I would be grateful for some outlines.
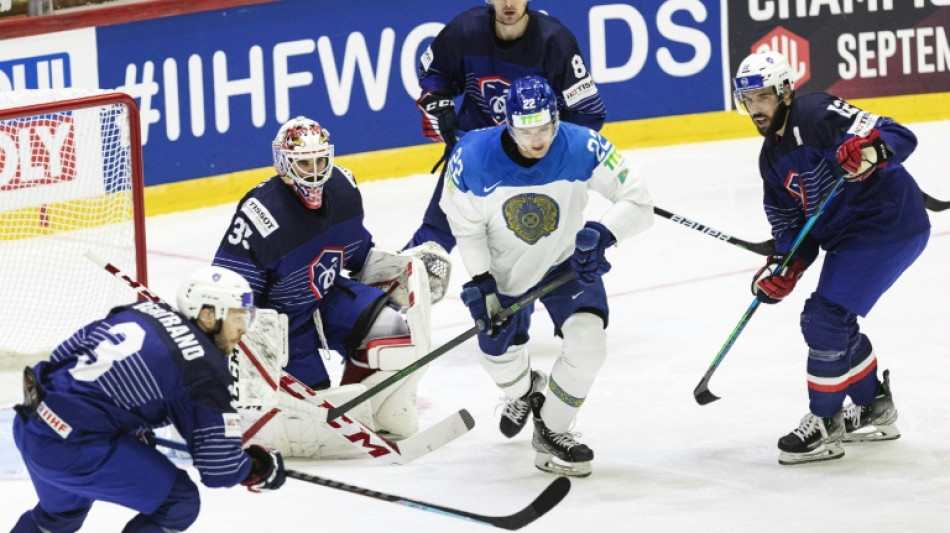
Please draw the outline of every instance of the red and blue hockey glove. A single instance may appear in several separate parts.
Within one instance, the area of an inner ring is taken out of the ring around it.
[[[491,318],[502,310],[497,295],[498,290],[496,281],[490,273],[484,273],[474,277],[471,281],[464,284],[461,294],[461,299],[468,308],[472,317],[483,332],[494,337],[504,329],[508,321],[500,324],[494,323]]]
[[[570,259],[570,265],[579,280],[585,284],[592,284],[600,277],[611,269],[610,263],[606,260],[605,253],[606,248],[617,242],[611,232],[604,226],[598,222],[588,221],[583,229],[579,231],[576,237],[576,247],[574,253]]]
[[[758,270],[754,276],[751,288],[754,295],[761,303],[772,304],[777,303],[792,292],[798,281],[808,266],[801,259],[793,259],[784,269],[776,273],[784,258],[780,256],[772,255],[767,258],[767,264]]]
[[[890,154],[877,129],[873,129],[865,136],[856,136],[849,138],[842,143],[837,150],[836,155],[838,163],[842,170],[845,178],[850,181],[862,181],[871,175],[875,169],[886,165]]]
[[[257,492],[275,490],[281,487],[287,478],[282,457],[278,451],[266,449],[258,445],[252,445],[244,450],[250,457],[252,462],[251,471],[247,478],[240,484],[247,487],[250,492]]]
[[[450,96],[429,92],[422,94],[416,102],[417,106],[422,113],[422,126],[424,135],[431,140],[445,143],[447,147],[446,153],[448,154],[457,142],[456,130],[458,125],[458,121],[453,101]]]

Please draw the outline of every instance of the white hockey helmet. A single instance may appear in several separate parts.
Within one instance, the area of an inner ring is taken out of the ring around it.
[[[778,52],[770,51],[766,51],[750,54],[740,63],[733,82],[735,91],[734,95],[738,109],[741,109],[742,93],[753,90],[773,87],[780,100],[785,94],[785,83],[789,84],[790,90],[794,90],[794,79],[791,67],[785,57]]]
[[[193,320],[197,319],[201,310],[207,307],[213,308],[216,320],[220,321],[226,319],[229,309],[248,309],[248,328],[250,328],[256,313],[253,303],[253,293],[248,282],[240,275],[226,268],[215,266],[205,266],[193,272],[180,286],[177,296],[177,302],[178,310],[188,318]]]
[[[333,169],[334,147],[329,141],[330,133],[317,122],[301,115],[282,124],[272,144],[274,166],[280,176],[294,188],[305,205],[312,209],[318,209],[322,204],[322,189],[324,184],[330,177]]]

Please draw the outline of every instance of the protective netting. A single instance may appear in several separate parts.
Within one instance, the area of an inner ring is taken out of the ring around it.
[[[32,107],[29,116],[15,117],[26,106],[86,97],[105,92],[69,90],[0,92],[0,366],[8,366],[45,355],[78,328],[103,315],[113,306],[134,301],[135,293],[83,256],[89,249],[127,272],[144,275],[137,271],[133,191],[133,157],[140,158],[140,148],[130,143],[129,107],[118,100],[79,110],[74,101],[61,109]]]

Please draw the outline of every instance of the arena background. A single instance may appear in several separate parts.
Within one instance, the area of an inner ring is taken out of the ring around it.
[[[331,131],[339,163],[352,169],[360,182],[415,174],[430,169],[442,150],[422,136],[414,100],[418,93],[415,63],[444,22],[480,1],[288,0],[256,3],[245,0],[156,0],[62,11],[49,16],[0,18],[0,91],[67,86],[116,89],[132,95],[141,107],[147,214],[152,215],[235,201],[257,181],[271,175],[269,143],[282,121],[300,114],[315,118]],[[732,110],[730,78],[738,62],[750,51],[767,48],[786,54],[799,76],[799,92],[829,91],[904,122],[950,118],[950,0],[867,1],[753,0],[746,2],[679,0],[621,2],[534,0],[530,5],[562,20],[577,37],[609,112],[603,133],[621,149],[754,136],[748,120]]]

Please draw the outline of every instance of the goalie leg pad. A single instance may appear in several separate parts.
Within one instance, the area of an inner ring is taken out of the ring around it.
[[[247,444],[257,444],[277,450],[286,457],[295,457],[315,459],[334,459],[365,458],[367,454],[326,423],[327,409],[303,401],[282,390],[277,397],[277,406],[265,412],[246,410],[240,410],[244,438]],[[320,391],[321,397],[332,404],[339,405],[365,392],[366,387],[358,383]],[[371,407],[364,403],[347,412],[348,416],[361,422],[371,429],[375,429]]]
[[[370,402],[373,414],[373,419],[380,432],[385,432],[396,438],[406,437],[415,433],[418,429],[417,389],[422,376],[429,367],[425,366],[371,397]],[[362,380],[361,384],[369,388],[374,386],[395,374],[395,371],[377,371]]]

